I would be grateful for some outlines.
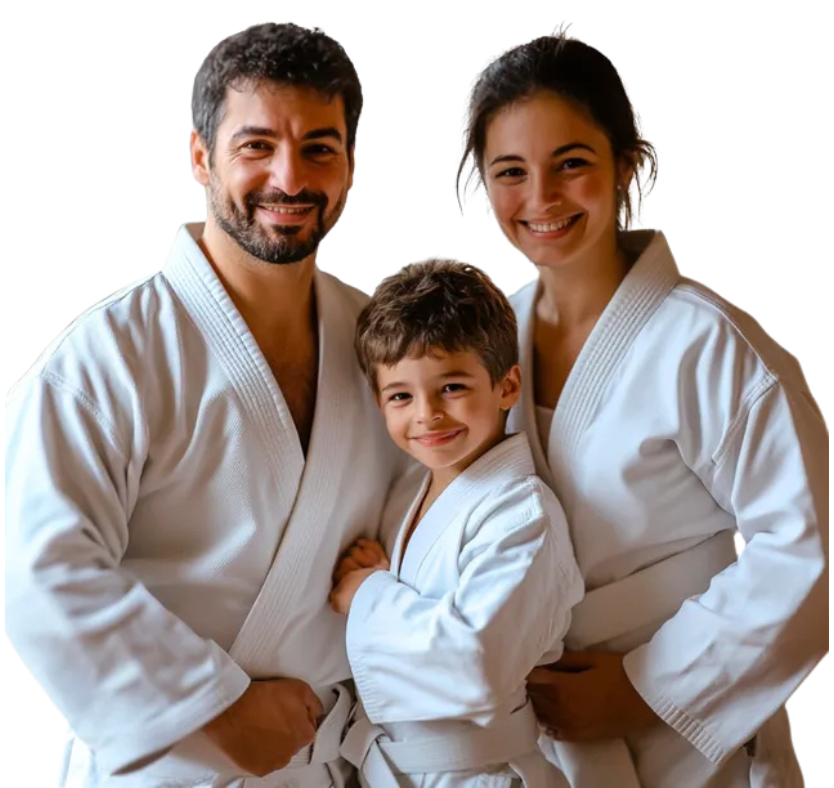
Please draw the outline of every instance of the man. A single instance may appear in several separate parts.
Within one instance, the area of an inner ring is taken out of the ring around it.
[[[340,552],[361,534],[374,531],[397,461],[355,360],[352,345],[354,323],[365,296],[315,269],[316,247],[340,216],[352,181],[354,140],[363,97],[356,73],[342,47],[319,31],[267,23],[226,39],[212,50],[194,80],[192,154],[193,175],[207,188],[208,222],[182,228],[162,272],[93,308],[78,320],[8,395],[6,429],[7,635],[75,732],[64,781],[78,776],[84,785],[250,785],[247,775],[268,775],[256,785],[340,786],[349,773],[337,750],[350,703],[343,619],[327,607],[332,571]]]

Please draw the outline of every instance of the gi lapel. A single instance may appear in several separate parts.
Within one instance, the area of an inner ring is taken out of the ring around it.
[[[275,517],[281,521],[289,517],[304,468],[304,456],[289,408],[261,351],[245,322],[195,240],[201,232],[201,224],[182,226],[163,273],[181,300],[190,317],[225,370],[228,380],[262,439],[277,492]]]
[[[437,541],[448,527],[459,517],[466,516],[476,508],[479,502],[495,492],[502,482],[534,473],[534,467],[526,435],[518,434],[507,438],[474,462],[445,489],[426,513],[414,531],[403,556],[399,577],[405,583],[416,586],[416,578],[425,559]]]
[[[549,487],[555,491],[555,483],[548,464],[547,453],[544,447],[537,427],[533,376],[534,328],[535,306],[540,282],[536,280],[517,293],[512,299],[518,324],[520,361],[522,369],[522,387],[520,400],[510,412],[507,423],[507,433],[522,432],[526,434],[537,472]]]
[[[370,395],[356,363],[353,345],[353,319],[338,291],[339,283],[317,270],[315,280],[319,325],[320,348],[317,399],[307,460],[294,506],[272,565],[261,590],[230,651],[231,656],[253,677],[268,676],[274,668],[275,656],[286,643],[286,627],[295,615],[302,595],[308,593],[307,575],[317,566],[316,558],[319,547],[328,537],[328,530],[341,521],[339,513],[340,495],[351,489],[352,459],[360,443],[368,440],[367,400]],[[331,537],[338,540],[341,531]]]
[[[547,447],[548,464],[556,484],[556,489],[570,519],[573,504],[568,474],[577,462],[576,455],[583,433],[591,421],[614,373],[642,328],[681,279],[662,232],[640,231],[626,234],[624,240],[625,246],[644,249],[607,306],[585,343],[573,367],[556,406]],[[534,411],[530,410],[527,417],[535,425]]]
[[[431,474],[427,472],[419,491],[414,498],[411,505],[408,510],[401,523],[396,537],[394,549],[391,558],[391,570],[395,576],[399,579],[403,554],[403,546],[412,522],[427,492],[431,479]]]

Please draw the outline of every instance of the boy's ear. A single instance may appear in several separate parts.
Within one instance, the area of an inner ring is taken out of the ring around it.
[[[521,370],[520,365],[516,364],[508,371],[502,382],[501,409],[508,412],[516,403],[520,397],[521,389]]]

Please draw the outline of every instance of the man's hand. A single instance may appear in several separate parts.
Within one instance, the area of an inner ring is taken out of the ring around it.
[[[363,569],[381,569],[386,570],[390,569],[390,562],[383,546],[379,541],[363,538],[359,538],[343,555],[334,572],[334,587],[338,584],[347,573]]]
[[[556,664],[534,669],[527,678],[527,689],[538,718],[552,737],[560,740],[580,742],[622,737],[634,731],[660,721],[631,684],[623,667],[623,655],[597,652],[566,653]]]
[[[323,710],[319,699],[305,682],[295,679],[275,679],[260,681],[253,681],[242,696],[215,719],[204,726],[203,730],[220,750],[238,767],[248,773],[261,777],[286,766],[294,754],[314,740],[316,729],[316,722]]]
[[[364,580],[380,568],[371,567],[346,572],[341,578],[332,591],[329,597],[330,606],[337,612],[347,616],[356,593],[358,589]]]

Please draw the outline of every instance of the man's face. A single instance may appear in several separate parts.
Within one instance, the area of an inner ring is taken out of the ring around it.
[[[343,99],[339,95],[330,99],[311,89],[260,82],[242,91],[228,89],[224,116],[218,128],[214,151],[208,161],[209,207],[217,225],[250,255],[266,262],[278,264],[296,263],[314,254],[320,241],[339,219],[352,181],[353,165],[352,153],[347,146]]]

